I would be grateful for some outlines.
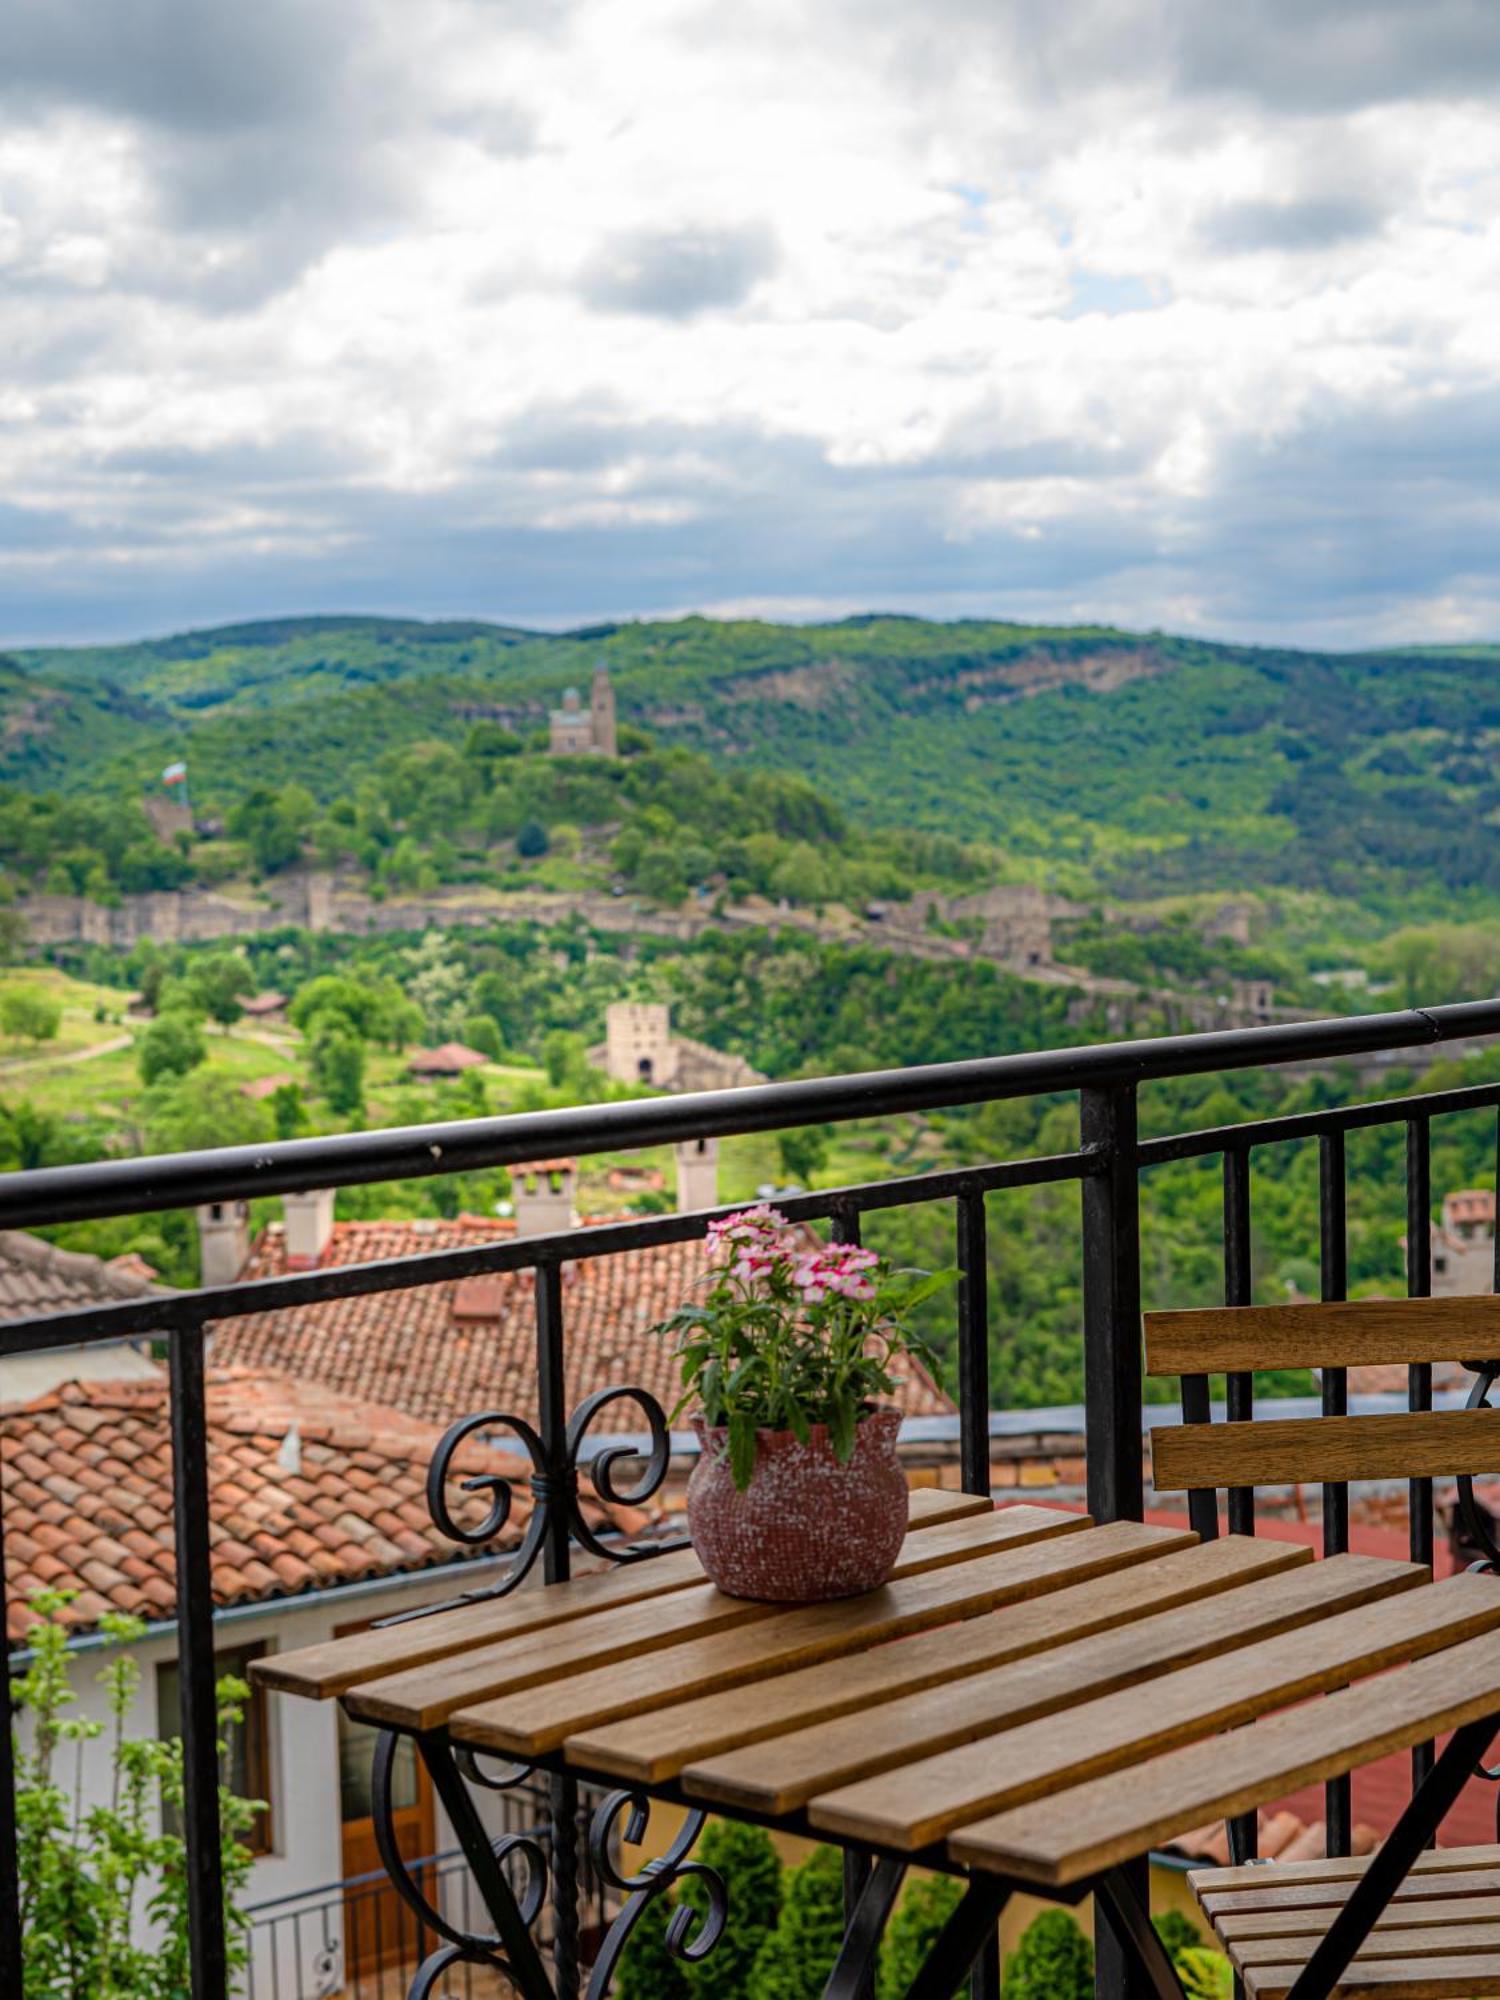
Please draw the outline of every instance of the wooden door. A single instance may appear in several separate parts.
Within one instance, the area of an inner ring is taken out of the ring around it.
[[[346,1885],[366,1875],[375,1879],[344,1888],[344,1946],[345,1994],[352,2000],[383,2000],[405,1993],[404,1973],[439,1942],[434,1933],[423,1929],[405,1902],[385,1882],[375,1839],[372,1809],[372,1767],[377,1730],[347,1717],[339,1710],[339,1770],[342,1825],[342,1872]],[[392,1786],[394,1828],[398,1850],[411,1863],[433,1854],[435,1842],[433,1798],[430,1781],[408,1738],[398,1748]],[[419,1874],[419,1881],[436,1902],[435,1887]]]

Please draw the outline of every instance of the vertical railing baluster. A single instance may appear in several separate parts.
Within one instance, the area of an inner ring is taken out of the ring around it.
[[[990,1389],[988,1314],[987,1225],[984,1192],[976,1189],[963,1191],[956,1199],[955,1260],[960,1271],[957,1304],[961,1484],[964,1491],[988,1497],[991,1490],[989,1423]]]
[[[991,1491],[989,1420],[990,1394],[988,1319],[988,1256],[986,1207],[982,1189],[966,1189],[957,1196],[955,1222],[955,1261],[961,1273],[958,1289],[958,1373],[960,1428],[960,1475],[963,1491],[988,1497]],[[998,1932],[990,1936],[974,1963],[970,1983],[971,2000],[999,2000],[1001,1988]]]
[[[554,1256],[536,1266],[535,1277],[538,1392],[538,1430],[546,1456],[547,1476],[536,1503],[549,1509],[543,1549],[545,1583],[566,1581],[570,1573],[570,1506],[572,1473],[568,1463],[565,1346],[561,1264]],[[577,2000],[579,1985],[577,1883],[577,1782],[570,1776],[558,1774],[549,1777],[552,1895],[554,1918],[553,1960],[558,2000]]]
[[[1431,1218],[1430,1119],[1419,1114],[1406,1122],[1406,1153],[1407,1291],[1409,1297],[1431,1296]],[[1433,1480],[1418,1478],[1408,1482],[1410,1552],[1412,1561],[1430,1565],[1433,1560]],[[1408,1366],[1408,1408],[1414,1412],[1432,1409],[1432,1364],[1422,1363]],[[1433,1766],[1435,1746],[1428,1742],[1414,1745],[1411,1755],[1413,1786],[1420,1785]]]
[[[1324,1134],[1319,1140],[1319,1185],[1321,1298],[1326,1302],[1342,1301],[1347,1295],[1347,1205],[1345,1133],[1338,1130]],[[1352,1843],[1352,1794],[1348,1775],[1329,1780],[1325,1787],[1325,1851],[1329,1857],[1348,1856]],[[1322,1533],[1324,1558],[1347,1552],[1349,1540],[1349,1499],[1347,1482],[1327,1482],[1322,1487]],[[1347,1414],[1347,1370],[1326,1366],[1321,1369],[1321,1408],[1325,1417],[1341,1417]]]
[[[1231,1306],[1248,1306],[1252,1299],[1250,1149],[1237,1145],[1223,1154],[1223,1246],[1225,1303]],[[1254,1381],[1252,1373],[1235,1371],[1226,1375],[1226,1415],[1230,1422],[1250,1422],[1254,1414]],[[1253,1486],[1229,1488],[1226,1495],[1227,1520],[1230,1534],[1255,1535],[1255,1494]],[[1240,1865],[1256,1858],[1258,1851],[1258,1815],[1253,1811],[1233,1818],[1228,1823],[1232,1859]]]
[[[1143,1447],[1143,1372],[1141,1347],[1137,1096],[1132,1083],[1084,1087],[1080,1092],[1080,1143],[1098,1156],[1097,1169],[1084,1177],[1081,1192],[1086,1456],[1088,1507],[1097,1520],[1141,1519],[1144,1512]],[[1126,1942],[1104,1905],[1096,1902],[1095,1991],[1100,2000],[1143,2000],[1147,1992]],[[1144,1907],[1149,1901],[1149,1864],[1143,1860],[1126,1864],[1131,1885]]]
[[[1232,1306],[1248,1306],[1252,1297],[1250,1159],[1248,1148],[1234,1147],[1223,1155],[1223,1247],[1225,1304]],[[1249,1422],[1254,1416],[1253,1376],[1247,1372],[1233,1372],[1226,1377],[1226,1413],[1230,1422]],[[1231,1533],[1253,1535],[1255,1531],[1255,1489],[1241,1486],[1226,1492],[1228,1524]]]
[[[1143,1385],[1140,1316],[1139,1217],[1136,1094],[1133,1084],[1091,1086],[1080,1091],[1081,1146],[1100,1154],[1101,1168],[1084,1176],[1081,1191],[1086,1452],[1088,1508],[1097,1520],[1140,1519],[1143,1514]]]
[[[178,1637],[190,1978],[192,2000],[226,2000],[227,1964],[219,1801],[219,1766],[205,1377],[206,1328],[200,1323],[177,1329],[169,1346]]]
[[[9,1656],[9,1640],[3,1615],[9,1606],[5,1553],[5,1506],[3,1472],[3,1446],[0,1446],[0,1994],[21,1994],[23,1987],[20,1880],[14,1745],[14,1715]]]

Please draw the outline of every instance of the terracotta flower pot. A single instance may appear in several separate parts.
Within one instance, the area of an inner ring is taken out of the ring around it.
[[[850,1462],[838,1464],[825,1425],[815,1425],[805,1445],[790,1431],[759,1430],[757,1462],[749,1488],[736,1491],[729,1461],[727,1427],[710,1427],[693,1419],[702,1451],[687,1484],[686,1504],[689,1533],[709,1578],[725,1593],[742,1598],[804,1604],[855,1595],[877,1588],[889,1578],[908,1526],[908,1493],[895,1448],[901,1419],[897,1410],[874,1408],[860,1420]]]

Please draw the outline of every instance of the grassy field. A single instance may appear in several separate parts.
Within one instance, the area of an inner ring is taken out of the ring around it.
[[[57,1039],[40,1045],[0,1043],[0,1108],[26,1100],[38,1111],[137,1151],[142,1145],[148,1093],[139,1073],[136,1042],[147,1023],[128,1016],[124,991],[73,979],[52,968],[11,970],[0,977],[0,988],[25,986],[42,990],[63,1004]],[[475,1086],[417,1081],[406,1072],[410,1054],[371,1048],[367,1057],[364,1125],[371,1129],[467,1117],[561,1108],[579,1100],[567,1089],[552,1088],[541,1068],[491,1062],[475,1072],[483,1100],[471,1096]],[[348,1128],[314,1092],[302,1039],[292,1028],[271,1028],[242,1021],[227,1029],[205,1027],[206,1069],[242,1085],[270,1077],[291,1077],[303,1090],[311,1133],[328,1133]],[[813,1177],[815,1187],[882,1178],[893,1169],[936,1164],[937,1138],[917,1119],[886,1127],[838,1127],[828,1136],[826,1161]],[[783,1185],[784,1174],[774,1135],[750,1134],[725,1139],[720,1148],[720,1195],[725,1203],[753,1202],[763,1187]],[[629,1211],[636,1196],[608,1185],[611,1169],[629,1165],[656,1168],[663,1176],[665,1200],[675,1197],[675,1172],[670,1146],[635,1153],[613,1152],[582,1161],[578,1206],[588,1216]],[[391,1212],[421,1212],[422,1191],[414,1185],[393,1202]]]

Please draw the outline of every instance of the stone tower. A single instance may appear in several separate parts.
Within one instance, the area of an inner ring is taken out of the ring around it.
[[[596,665],[592,678],[591,699],[592,746],[596,754],[613,760],[618,754],[615,698],[606,663],[601,659]]]
[[[678,1142],[675,1148],[677,1194],[677,1209],[684,1214],[718,1207],[718,1185],[717,1138],[708,1137]]]

